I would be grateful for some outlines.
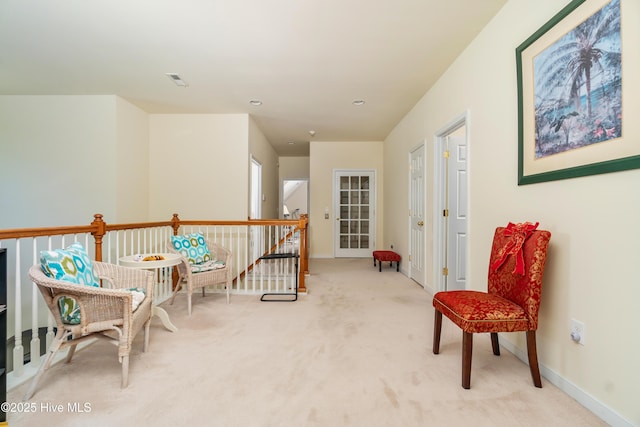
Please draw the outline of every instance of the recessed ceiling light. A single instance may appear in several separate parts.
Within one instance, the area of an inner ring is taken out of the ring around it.
[[[188,84],[176,73],[166,73],[166,74],[177,86],[184,87],[188,87]]]
[[[357,100],[352,101],[352,104],[356,106],[361,106],[365,104],[365,101],[360,99],[355,99]]]
[[[258,100],[250,100],[249,103],[254,106],[258,106],[262,105],[262,101]]]
[[[289,145],[293,145],[296,143],[293,141],[289,141],[288,143]]]

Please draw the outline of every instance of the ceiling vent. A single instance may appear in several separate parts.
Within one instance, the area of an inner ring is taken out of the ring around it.
[[[182,80],[180,76],[176,73],[167,73],[166,75],[178,86],[182,87],[186,87],[189,85],[183,80]]]

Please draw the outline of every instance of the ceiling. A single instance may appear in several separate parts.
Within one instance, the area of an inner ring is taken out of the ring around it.
[[[150,113],[249,113],[280,156],[308,156],[309,141],[382,141],[504,4],[506,0],[93,0],[1,0],[0,5],[0,94],[31,95],[116,94]],[[177,73],[189,86],[177,87],[166,74]],[[364,106],[353,105],[353,100],[365,100]],[[251,100],[262,100],[261,106],[250,105]]]

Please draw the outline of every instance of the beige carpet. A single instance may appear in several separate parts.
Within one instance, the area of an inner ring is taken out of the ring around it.
[[[369,259],[311,260],[308,293],[293,303],[259,302],[259,296],[233,295],[228,306],[223,295],[194,296],[193,317],[186,317],[186,299],[177,299],[173,306],[163,305],[180,331],[173,333],[163,329],[158,319],[152,321],[150,352],[142,353],[139,338],[130,363],[130,386],[120,390],[120,368],[112,345],[101,341],[78,353],[70,365],[56,364],[45,375],[32,400],[38,408],[35,413],[8,414],[9,426],[265,426],[281,427],[300,426],[605,426],[600,419],[543,379],[543,389],[533,387],[528,367],[504,349],[500,358],[492,355],[489,336],[476,335],[470,391],[461,389],[461,333],[449,320],[444,320],[440,356],[431,353],[433,316],[430,295],[408,278],[386,266],[380,274]],[[68,403],[90,404],[90,412],[70,413]],[[20,402],[27,384],[9,392],[8,401]],[[44,411],[46,404],[63,405],[63,414]]]

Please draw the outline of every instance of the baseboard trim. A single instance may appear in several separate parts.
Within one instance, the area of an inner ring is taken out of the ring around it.
[[[587,409],[611,426],[616,427],[639,427],[573,383],[543,364],[539,363],[541,375],[548,381],[570,396]],[[509,351],[524,363],[528,365],[528,358],[527,353],[514,345],[506,339],[500,339],[500,345]]]

